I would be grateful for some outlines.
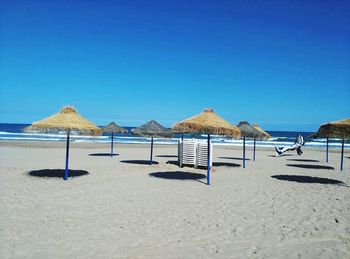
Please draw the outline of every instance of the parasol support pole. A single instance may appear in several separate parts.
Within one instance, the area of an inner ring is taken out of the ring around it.
[[[210,163],[210,134],[208,134],[208,138],[207,142],[208,140],[207,151],[207,185],[210,185],[210,168],[211,170]]]
[[[253,152],[253,161],[255,161],[256,155],[256,139],[254,138]]]
[[[342,140],[341,155],[341,161],[340,170],[343,171],[343,164],[344,150],[344,137]]]
[[[183,142],[184,135],[182,132],[181,139]]]
[[[68,180],[68,169],[69,153],[69,141],[70,137],[70,133],[69,129],[67,134],[66,149],[66,160],[65,171],[64,180]]]
[[[150,161],[150,165],[152,165],[153,161],[153,137],[151,137],[151,146]]]
[[[326,163],[328,163],[328,159],[329,147],[329,137],[327,137],[326,146]]]
[[[109,156],[113,157],[113,139],[114,135],[113,137],[113,132],[112,130],[111,141],[111,155]]]
[[[243,137],[243,167],[244,169],[246,165],[246,161],[244,160],[246,160],[245,155],[245,137]]]

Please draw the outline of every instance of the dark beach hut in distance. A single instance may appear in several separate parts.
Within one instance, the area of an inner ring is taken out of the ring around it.
[[[215,113],[213,109],[206,109],[201,113],[177,123],[171,128],[174,133],[188,133],[207,134],[208,136],[207,160],[208,164],[207,169],[207,183],[209,186],[210,182],[210,134],[217,135],[221,135],[229,137],[238,138],[240,137],[240,131],[237,127],[232,125],[228,122],[223,119]]]
[[[343,168],[344,144],[345,140],[346,139],[350,139],[350,118],[349,118],[341,120],[327,123],[321,125],[317,132],[318,133],[313,134],[312,137],[317,138],[326,138],[327,140],[326,153],[326,162],[328,162],[329,137],[330,138],[337,138],[342,139],[341,156],[341,162],[340,169],[342,172]]]
[[[114,155],[113,152],[113,146],[114,134],[119,133],[124,133],[128,132],[128,130],[119,126],[114,122],[112,122],[107,125],[108,126],[102,127],[102,131],[104,132],[111,133],[111,152],[110,156],[112,157]]]
[[[241,132],[241,137],[243,137],[243,168],[245,168],[245,142],[246,138],[255,140],[254,141],[253,150],[253,161],[255,161],[256,141],[256,140],[260,140],[264,139],[264,137],[263,133],[256,129],[252,126],[246,121],[241,121],[237,126]]]
[[[81,116],[77,113],[76,109],[70,106],[65,106],[60,112],[49,117],[43,119],[39,121],[33,122],[32,125],[26,128],[26,131],[38,131],[46,133],[54,132],[63,131],[67,132],[66,151],[66,160],[64,180],[68,180],[68,172],[69,150],[69,140],[71,131],[78,132],[87,135],[101,135],[101,129],[91,122]]]
[[[154,137],[168,138],[172,137],[172,132],[154,120],[152,120],[137,128],[132,129],[131,131],[134,136],[147,137],[151,137],[151,147],[150,160],[150,164],[154,163],[153,162],[153,147]]]

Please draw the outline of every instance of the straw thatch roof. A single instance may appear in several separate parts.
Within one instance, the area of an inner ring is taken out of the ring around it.
[[[263,139],[267,139],[271,138],[271,135],[265,131],[258,125],[250,125],[257,130],[262,133],[263,137]]]
[[[331,122],[324,124],[321,125],[317,133],[313,135],[313,137],[320,138],[330,137],[333,138],[340,138],[349,139],[350,137],[350,118],[347,118],[347,119]]]
[[[257,130],[253,127],[246,121],[242,121],[236,126],[239,128],[241,132],[241,136],[244,137],[249,138],[253,138],[261,140],[265,137],[263,135],[260,131]]]
[[[102,127],[102,131],[105,132],[121,133],[125,133],[129,131],[128,130],[119,126],[114,122],[112,122],[107,125],[108,126]]]
[[[163,126],[157,122],[153,120],[152,120],[137,128],[135,128],[131,130],[132,134],[137,136],[141,136],[146,137],[144,136],[159,137],[170,137],[172,136],[172,132],[168,129]]]
[[[33,122],[31,126],[24,129],[27,131],[39,131],[43,132],[62,131],[74,131],[81,132],[85,134],[96,135],[100,135],[102,130],[91,122],[87,120],[77,113],[73,107],[68,106],[63,108],[60,112],[39,121]]]
[[[186,120],[176,123],[171,130],[175,133],[199,133],[206,134],[223,135],[231,137],[240,138],[240,130],[236,126],[232,125],[228,122],[223,119],[216,114],[213,109],[206,109],[201,113]]]

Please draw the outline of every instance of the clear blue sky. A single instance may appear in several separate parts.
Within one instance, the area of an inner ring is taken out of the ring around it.
[[[198,0],[155,1],[59,0],[0,0],[1,27],[0,54],[0,122],[29,123],[57,112],[62,106],[70,104],[76,107],[79,113],[99,125],[113,121],[123,126],[138,126],[153,118],[166,127],[200,112],[207,107],[212,107],[223,118],[234,124],[242,120],[257,123],[268,130],[293,130],[316,131],[320,123],[350,117],[350,1],[346,0],[302,0],[210,1]]]

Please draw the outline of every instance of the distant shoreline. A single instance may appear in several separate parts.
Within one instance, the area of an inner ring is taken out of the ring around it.
[[[42,141],[30,141],[20,140],[14,141],[0,140],[0,147],[6,147],[43,148],[66,148],[66,142]],[[110,146],[110,143],[100,143],[78,142],[70,142],[70,148],[93,149],[105,149],[109,150]],[[143,148],[150,145],[149,143],[115,143],[114,146],[116,150],[130,147],[131,145],[135,148]],[[243,146],[231,145],[222,145],[214,143],[213,144],[214,147],[227,150],[241,150]],[[168,147],[177,145],[177,143],[171,144],[165,144],[155,142],[154,144],[157,149],[164,149]],[[257,151],[271,151],[274,155],[274,151],[273,147],[257,146]],[[305,147],[302,149],[321,152],[325,152],[325,148],[313,147]],[[329,153],[339,153],[342,151],[338,148],[329,149]],[[252,146],[248,145],[246,152],[248,153],[252,153]],[[350,154],[350,149],[344,149],[344,154]]]

